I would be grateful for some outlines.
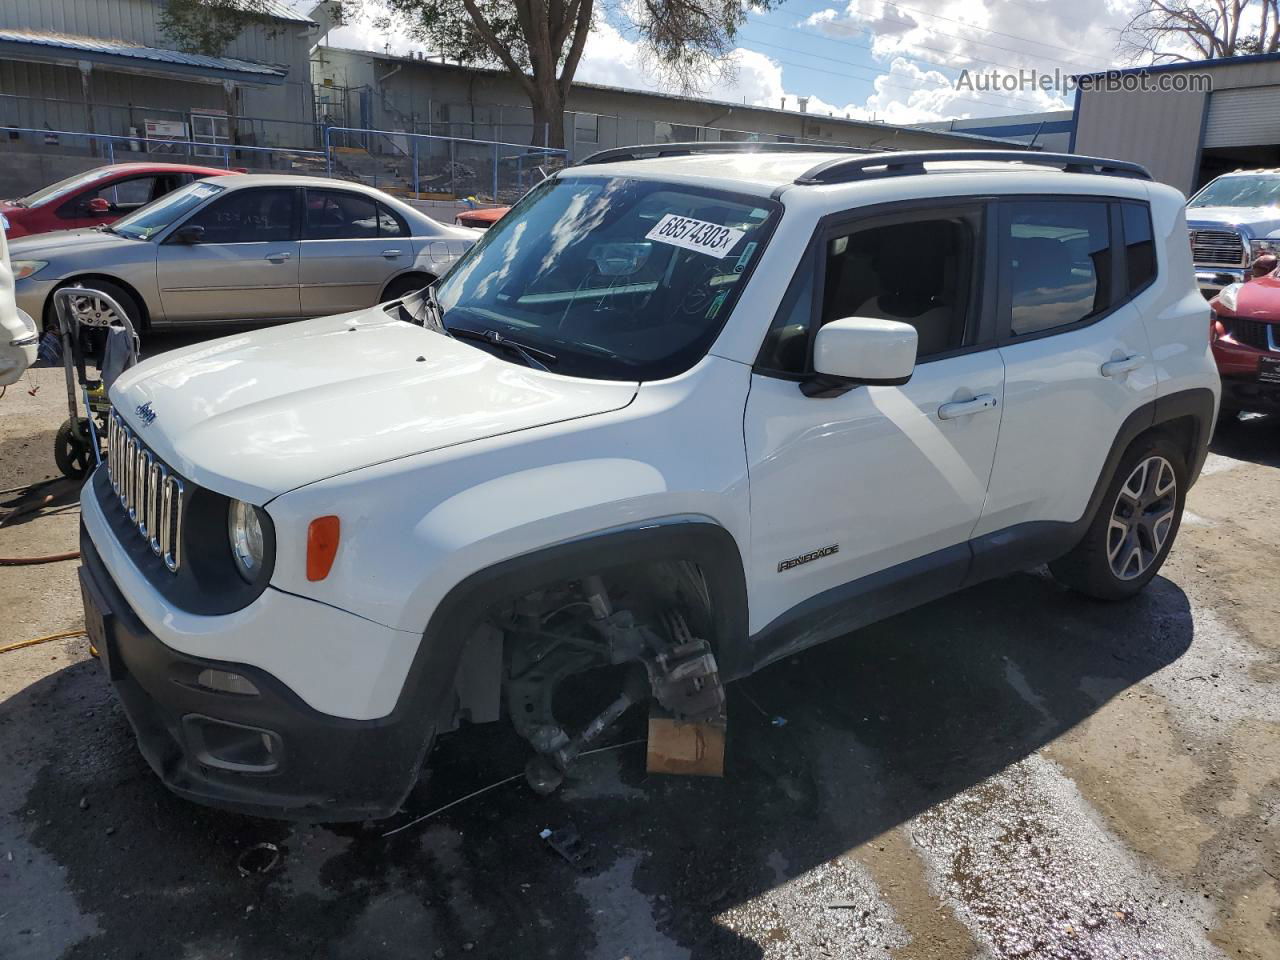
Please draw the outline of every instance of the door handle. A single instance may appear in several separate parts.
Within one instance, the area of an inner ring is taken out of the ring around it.
[[[290,259],[291,259],[291,254],[287,252],[280,252],[276,253],[266,254],[265,259],[274,263],[281,263]]]
[[[1127,374],[1140,368],[1145,362],[1145,358],[1140,355],[1132,355],[1127,357],[1106,362],[1101,365],[1100,372],[1103,377],[1111,378]]]
[[[955,419],[980,413],[997,408],[998,402],[993,395],[983,394],[968,400],[945,403],[939,406],[938,411],[939,419],[946,420]]]
[[[382,256],[389,258],[397,257],[401,255],[402,251],[396,247],[382,251]]]

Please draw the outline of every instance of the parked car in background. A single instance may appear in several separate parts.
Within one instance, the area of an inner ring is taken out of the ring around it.
[[[1239,171],[1216,178],[1194,195],[1188,203],[1187,218],[1198,285],[1205,297],[1210,298],[1228,285],[1245,280],[1247,268],[1261,255],[1280,253],[1280,170]]]
[[[1241,411],[1280,412],[1280,271],[1274,271],[1225,287],[1210,301],[1212,350],[1222,381],[1221,419],[1234,420]]]
[[[38,343],[38,334],[33,320],[15,305],[13,274],[10,269],[5,232],[7,228],[6,217],[0,213],[0,387],[5,387],[17,381],[36,358]]]
[[[203,321],[282,321],[356,310],[399,297],[437,279],[481,234],[477,231],[438,223],[407,204],[373,188],[340,180],[282,175],[243,175],[199,180],[106,227],[27,238],[11,244],[19,307],[51,326],[51,294],[61,286],[83,282],[115,298],[140,329]],[[110,310],[88,297],[80,307],[106,319]]]
[[[110,223],[195,180],[239,172],[235,170],[180,164],[154,163],[118,163],[92,169],[49,185],[20,198],[0,201],[0,211],[10,222],[9,240],[60,230],[85,228]]]
[[[510,210],[510,206],[500,206],[465,211],[455,216],[455,223],[462,226],[480,229],[487,229],[499,220]]]

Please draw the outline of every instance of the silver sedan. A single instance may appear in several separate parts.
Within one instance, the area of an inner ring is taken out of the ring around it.
[[[10,248],[18,306],[33,317],[51,320],[51,294],[60,287],[79,282],[113,296],[143,329],[209,321],[279,321],[342,313],[400,297],[440,277],[475,241],[480,231],[440,223],[379,190],[344,181],[284,175],[242,175],[197,181],[104,228],[51,233],[12,241]],[[79,309],[101,313],[103,306],[85,299]]]

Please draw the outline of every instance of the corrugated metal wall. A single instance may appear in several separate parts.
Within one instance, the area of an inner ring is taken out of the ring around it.
[[[252,127],[251,143],[311,148],[317,142],[313,131],[309,60],[311,37],[303,23],[280,22],[271,27],[246,30],[224,52],[224,56],[289,66],[288,82],[279,86],[238,84],[234,113],[267,121]],[[174,47],[156,23],[162,0],[0,0],[0,27],[45,30],[92,37],[116,39],[163,48]],[[189,115],[191,107],[229,108],[220,81],[202,82],[186,78],[165,80],[116,71],[98,64],[94,69],[92,91],[99,123],[93,128],[102,133],[127,134],[128,116],[147,114],[147,107]],[[88,130],[78,74],[74,68],[17,61],[0,61],[0,107],[0,120],[11,125]],[[10,120],[20,114],[25,122]],[[33,98],[20,103],[15,97]]]
[[[1081,101],[1074,151],[1084,154],[1138,162],[1147,167],[1155,179],[1189,193],[1195,181],[1198,150],[1207,95],[1203,93],[1089,92],[1080,92]]]

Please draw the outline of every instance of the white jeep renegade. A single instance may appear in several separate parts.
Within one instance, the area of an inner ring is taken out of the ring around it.
[[[460,723],[509,719],[531,745],[530,783],[553,790],[573,757],[627,708],[652,696],[679,717],[716,716],[725,683],[802,649],[985,579],[1043,563],[1083,595],[1116,600],[1136,593],[1157,573],[1177,534],[1185,495],[1204,461],[1220,389],[1208,342],[1208,308],[1196,288],[1180,195],[1129,163],[1005,151],[865,154],[754,145],[689,144],[609,150],[538,185],[431,289],[376,308],[198,344],[147,360],[115,382],[106,461],[83,492],[82,575],[87,623],[150,764],[172,790],[201,802],[272,816],[332,820],[389,816],[414,784],[434,738]],[[551,708],[557,683],[588,670],[614,686],[593,722],[566,724]]]

